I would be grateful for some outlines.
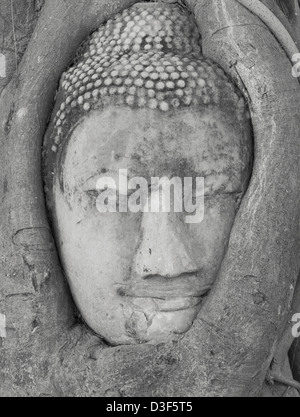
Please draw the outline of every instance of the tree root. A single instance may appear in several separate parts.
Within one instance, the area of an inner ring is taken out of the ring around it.
[[[300,383],[293,379],[285,375],[285,369],[284,371],[285,363],[289,363],[288,358],[288,353],[295,339],[292,334],[291,321],[289,321],[287,326],[279,343],[273,359],[268,373],[266,377],[267,382],[272,385],[276,382],[294,388],[300,392]],[[299,280],[298,280],[296,292],[296,300],[294,301],[298,301],[299,291]],[[298,304],[295,302],[294,307]]]
[[[275,373],[269,376],[269,377],[272,381],[294,388],[300,392],[300,383],[292,379],[287,378],[283,375],[279,373]]]
[[[260,18],[267,26],[271,30],[282,46],[291,60],[295,54],[300,53],[295,42],[288,31],[278,18],[265,6],[258,0],[238,0],[239,4],[240,3],[250,11]]]
[[[272,385],[275,383],[279,383],[285,385],[285,386],[295,388],[300,394],[300,383],[295,380],[284,375],[284,373],[282,370],[282,363],[277,363],[276,359],[273,359],[273,361],[270,369],[266,377],[266,379],[267,383]]]

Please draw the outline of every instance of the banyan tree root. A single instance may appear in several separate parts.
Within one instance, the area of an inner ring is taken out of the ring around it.
[[[288,354],[295,339],[293,335],[292,328],[294,324],[292,320],[293,315],[299,313],[300,309],[300,280],[299,278],[296,286],[290,318],[276,349],[271,365],[270,369],[267,376],[267,380],[271,383],[277,382],[284,385],[292,387],[296,389],[300,392],[300,383],[297,381],[289,377],[285,373],[285,364],[288,358]]]
[[[290,32],[283,23],[275,15],[273,12],[258,0],[236,0],[262,20],[273,33],[280,43],[293,63],[295,62],[293,58],[295,54],[299,54],[297,34],[299,33],[300,27],[293,33],[291,29]],[[267,378],[270,382],[277,382],[300,390],[300,383],[283,375],[283,368],[294,340],[292,333],[291,321],[289,321],[281,339],[277,347]],[[287,2],[277,2],[283,9],[291,22],[300,25],[297,16],[299,12],[299,2],[294,0],[290,0]],[[291,317],[295,314],[300,311],[300,300],[299,277],[298,282],[298,287],[296,290],[293,305],[293,310]],[[289,22],[284,24],[289,26]],[[276,5],[276,2],[273,6],[273,9]]]
[[[293,56],[299,52],[298,48],[294,40],[287,29],[275,15],[263,4],[258,0],[236,0],[262,20],[271,31],[276,37],[279,42],[286,52],[288,56],[292,61]]]
[[[296,33],[294,33],[294,39],[288,30],[280,20],[275,15],[275,14],[258,0],[238,0],[241,4],[262,20],[272,32],[278,40],[290,59],[294,63],[293,56],[300,53],[297,44]],[[267,378],[270,382],[277,382],[300,390],[300,383],[287,377],[283,373],[283,368],[294,340],[292,333],[291,321],[289,321],[281,339],[277,347]],[[299,2],[294,0],[286,2],[279,2],[279,5],[284,8],[285,14],[290,17],[290,21],[295,22],[299,9]],[[294,302],[294,306],[292,315],[300,311],[300,294],[297,298],[295,295]],[[300,285],[298,279],[298,287]]]

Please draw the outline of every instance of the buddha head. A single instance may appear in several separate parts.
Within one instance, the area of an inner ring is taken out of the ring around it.
[[[139,3],[110,20],[93,33],[81,48],[72,65],[62,76],[53,114],[45,138],[44,149],[45,190],[58,252],[75,302],[84,320],[91,329],[112,345],[162,342],[179,337],[190,329],[215,281],[227,248],[231,231],[240,202],[247,188],[251,172],[252,150],[251,126],[243,97],[220,67],[202,57],[200,36],[192,17],[177,5]],[[161,210],[161,201],[171,197],[172,202],[167,210]],[[101,210],[110,200],[115,210]],[[156,196],[159,203],[157,208],[150,206]]]

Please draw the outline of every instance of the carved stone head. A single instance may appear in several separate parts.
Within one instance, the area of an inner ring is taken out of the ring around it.
[[[248,184],[251,171],[252,151],[251,128],[244,100],[220,67],[202,57],[200,36],[191,16],[177,5],[139,3],[110,20],[86,41],[72,65],[62,77],[52,118],[46,135],[44,149],[45,189],[60,258],[76,304],[87,324],[111,344],[126,344],[146,342],[157,343],[187,332],[192,325],[208,292],[212,289],[225,253],[236,214]],[[111,202],[115,209],[105,212],[102,205]],[[168,210],[162,210],[162,201],[172,200]],[[151,204],[154,200],[159,202],[155,209]]]

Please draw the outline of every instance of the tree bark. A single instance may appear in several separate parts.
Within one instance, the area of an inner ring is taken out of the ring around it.
[[[17,69],[26,49],[34,29],[42,7],[45,0],[1,0],[0,23],[0,32],[1,36],[0,41],[0,52],[6,57],[6,78],[0,78],[0,96],[2,90],[8,83]]]
[[[79,321],[59,264],[45,209],[41,173],[41,144],[60,75],[68,66],[78,46],[89,34],[112,15],[136,2],[132,0],[92,0],[88,3],[83,0],[47,0],[18,71],[2,93],[0,103],[0,134],[1,146],[0,163],[3,174],[0,196],[1,206],[0,216],[1,228],[0,313],[7,317],[7,337],[0,340],[0,396],[251,396],[260,395],[269,366],[288,319],[299,269],[299,252],[300,174],[299,169],[300,146],[298,141],[300,94],[299,82],[291,76],[291,64],[276,40],[263,23],[234,0],[187,0],[189,7],[194,14],[202,34],[204,54],[220,64],[241,88],[250,104],[255,138],[255,166],[250,186],[234,225],[227,254],[214,289],[190,332],[176,344],[109,347]]]

